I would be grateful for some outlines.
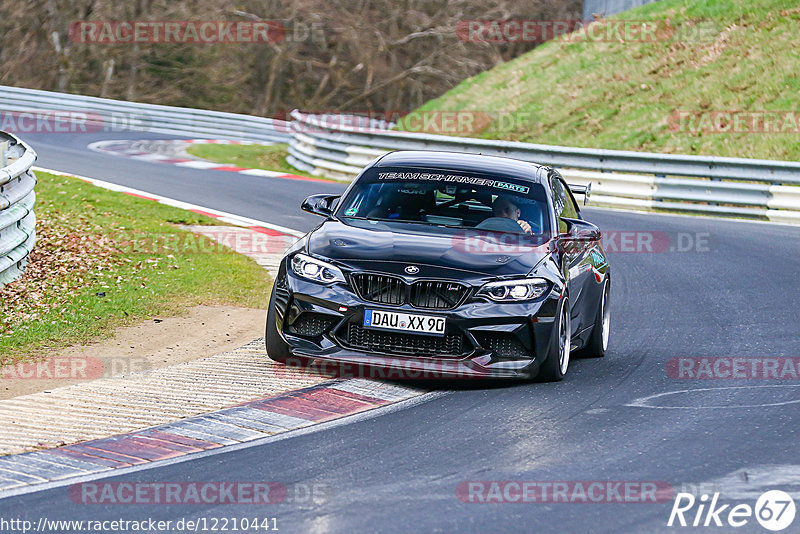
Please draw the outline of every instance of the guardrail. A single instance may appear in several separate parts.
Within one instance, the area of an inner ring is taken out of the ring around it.
[[[557,167],[568,182],[584,185],[593,182],[589,204],[608,207],[686,212],[763,219],[787,223],[800,223],[800,162],[664,154],[565,147],[395,131],[314,115],[305,114],[295,110],[292,114],[292,136],[287,161],[302,171],[342,180],[350,180],[376,157],[393,150],[438,150],[498,155]]]
[[[284,143],[288,143],[291,136],[289,123],[285,121],[249,115],[140,103],[6,86],[0,86],[0,111],[21,114],[35,112],[59,112],[62,120],[79,121],[89,129],[105,129],[109,131],[138,130],[195,138],[217,138],[235,140],[249,140]]]
[[[391,124],[361,117],[342,119],[342,115],[320,116],[293,111],[291,122],[253,116],[131,102],[11,87],[0,86],[0,111],[23,115],[27,112],[61,112],[68,119],[84,121],[87,126],[111,131],[129,129],[192,137],[289,143],[288,162],[305,172],[348,181],[375,158],[391,150],[438,150],[498,155],[555,166],[572,184],[594,183],[589,204],[610,207],[699,213],[772,220],[777,222],[800,223],[800,162],[664,154],[566,147],[394,131]]]
[[[34,246],[36,239],[35,228],[36,220],[34,212],[36,179],[31,169],[37,157],[34,149],[14,136],[0,131],[0,148],[2,164],[0,171],[0,285],[6,284],[20,277],[24,271],[30,253]]]
[[[583,21],[589,21],[594,20],[594,14],[600,14],[605,17],[621,13],[640,6],[656,2],[657,0],[584,0],[583,5]]]

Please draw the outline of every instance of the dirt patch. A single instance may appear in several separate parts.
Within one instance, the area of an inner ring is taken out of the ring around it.
[[[728,46],[731,34],[740,28],[735,23],[722,31],[711,45],[704,47],[706,51],[706,55],[696,61],[690,60],[690,64],[695,68],[700,68],[716,61],[723,52]]]
[[[178,317],[154,318],[138,324],[121,328],[111,338],[86,345],[69,347],[40,362],[0,367],[0,399],[7,399],[22,395],[51,390],[55,388],[99,378],[124,375],[130,372],[164,367],[233,350],[263,336],[266,310],[225,306],[194,306],[186,315]]]

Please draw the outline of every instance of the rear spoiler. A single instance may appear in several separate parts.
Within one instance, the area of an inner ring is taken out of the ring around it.
[[[586,185],[567,184],[573,195],[584,195],[584,205],[586,205],[591,194],[591,189],[592,183],[590,182]]]

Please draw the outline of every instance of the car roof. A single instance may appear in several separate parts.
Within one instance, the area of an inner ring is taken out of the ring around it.
[[[395,151],[385,155],[374,163],[372,167],[403,167],[427,169],[435,169],[467,173],[471,172],[482,173],[490,173],[530,181],[541,182],[546,179],[548,167],[529,162],[503,157],[456,152],[434,151]]]

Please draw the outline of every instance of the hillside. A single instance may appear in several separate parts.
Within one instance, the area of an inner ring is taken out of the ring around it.
[[[800,8],[795,0],[665,0],[612,17],[620,20],[655,21],[655,38],[604,43],[576,35],[547,43],[526,54],[465,81],[441,97],[426,103],[418,112],[469,111],[492,120],[474,121],[485,126],[481,131],[459,133],[488,138],[585,147],[777,159],[798,159],[800,148]]]

